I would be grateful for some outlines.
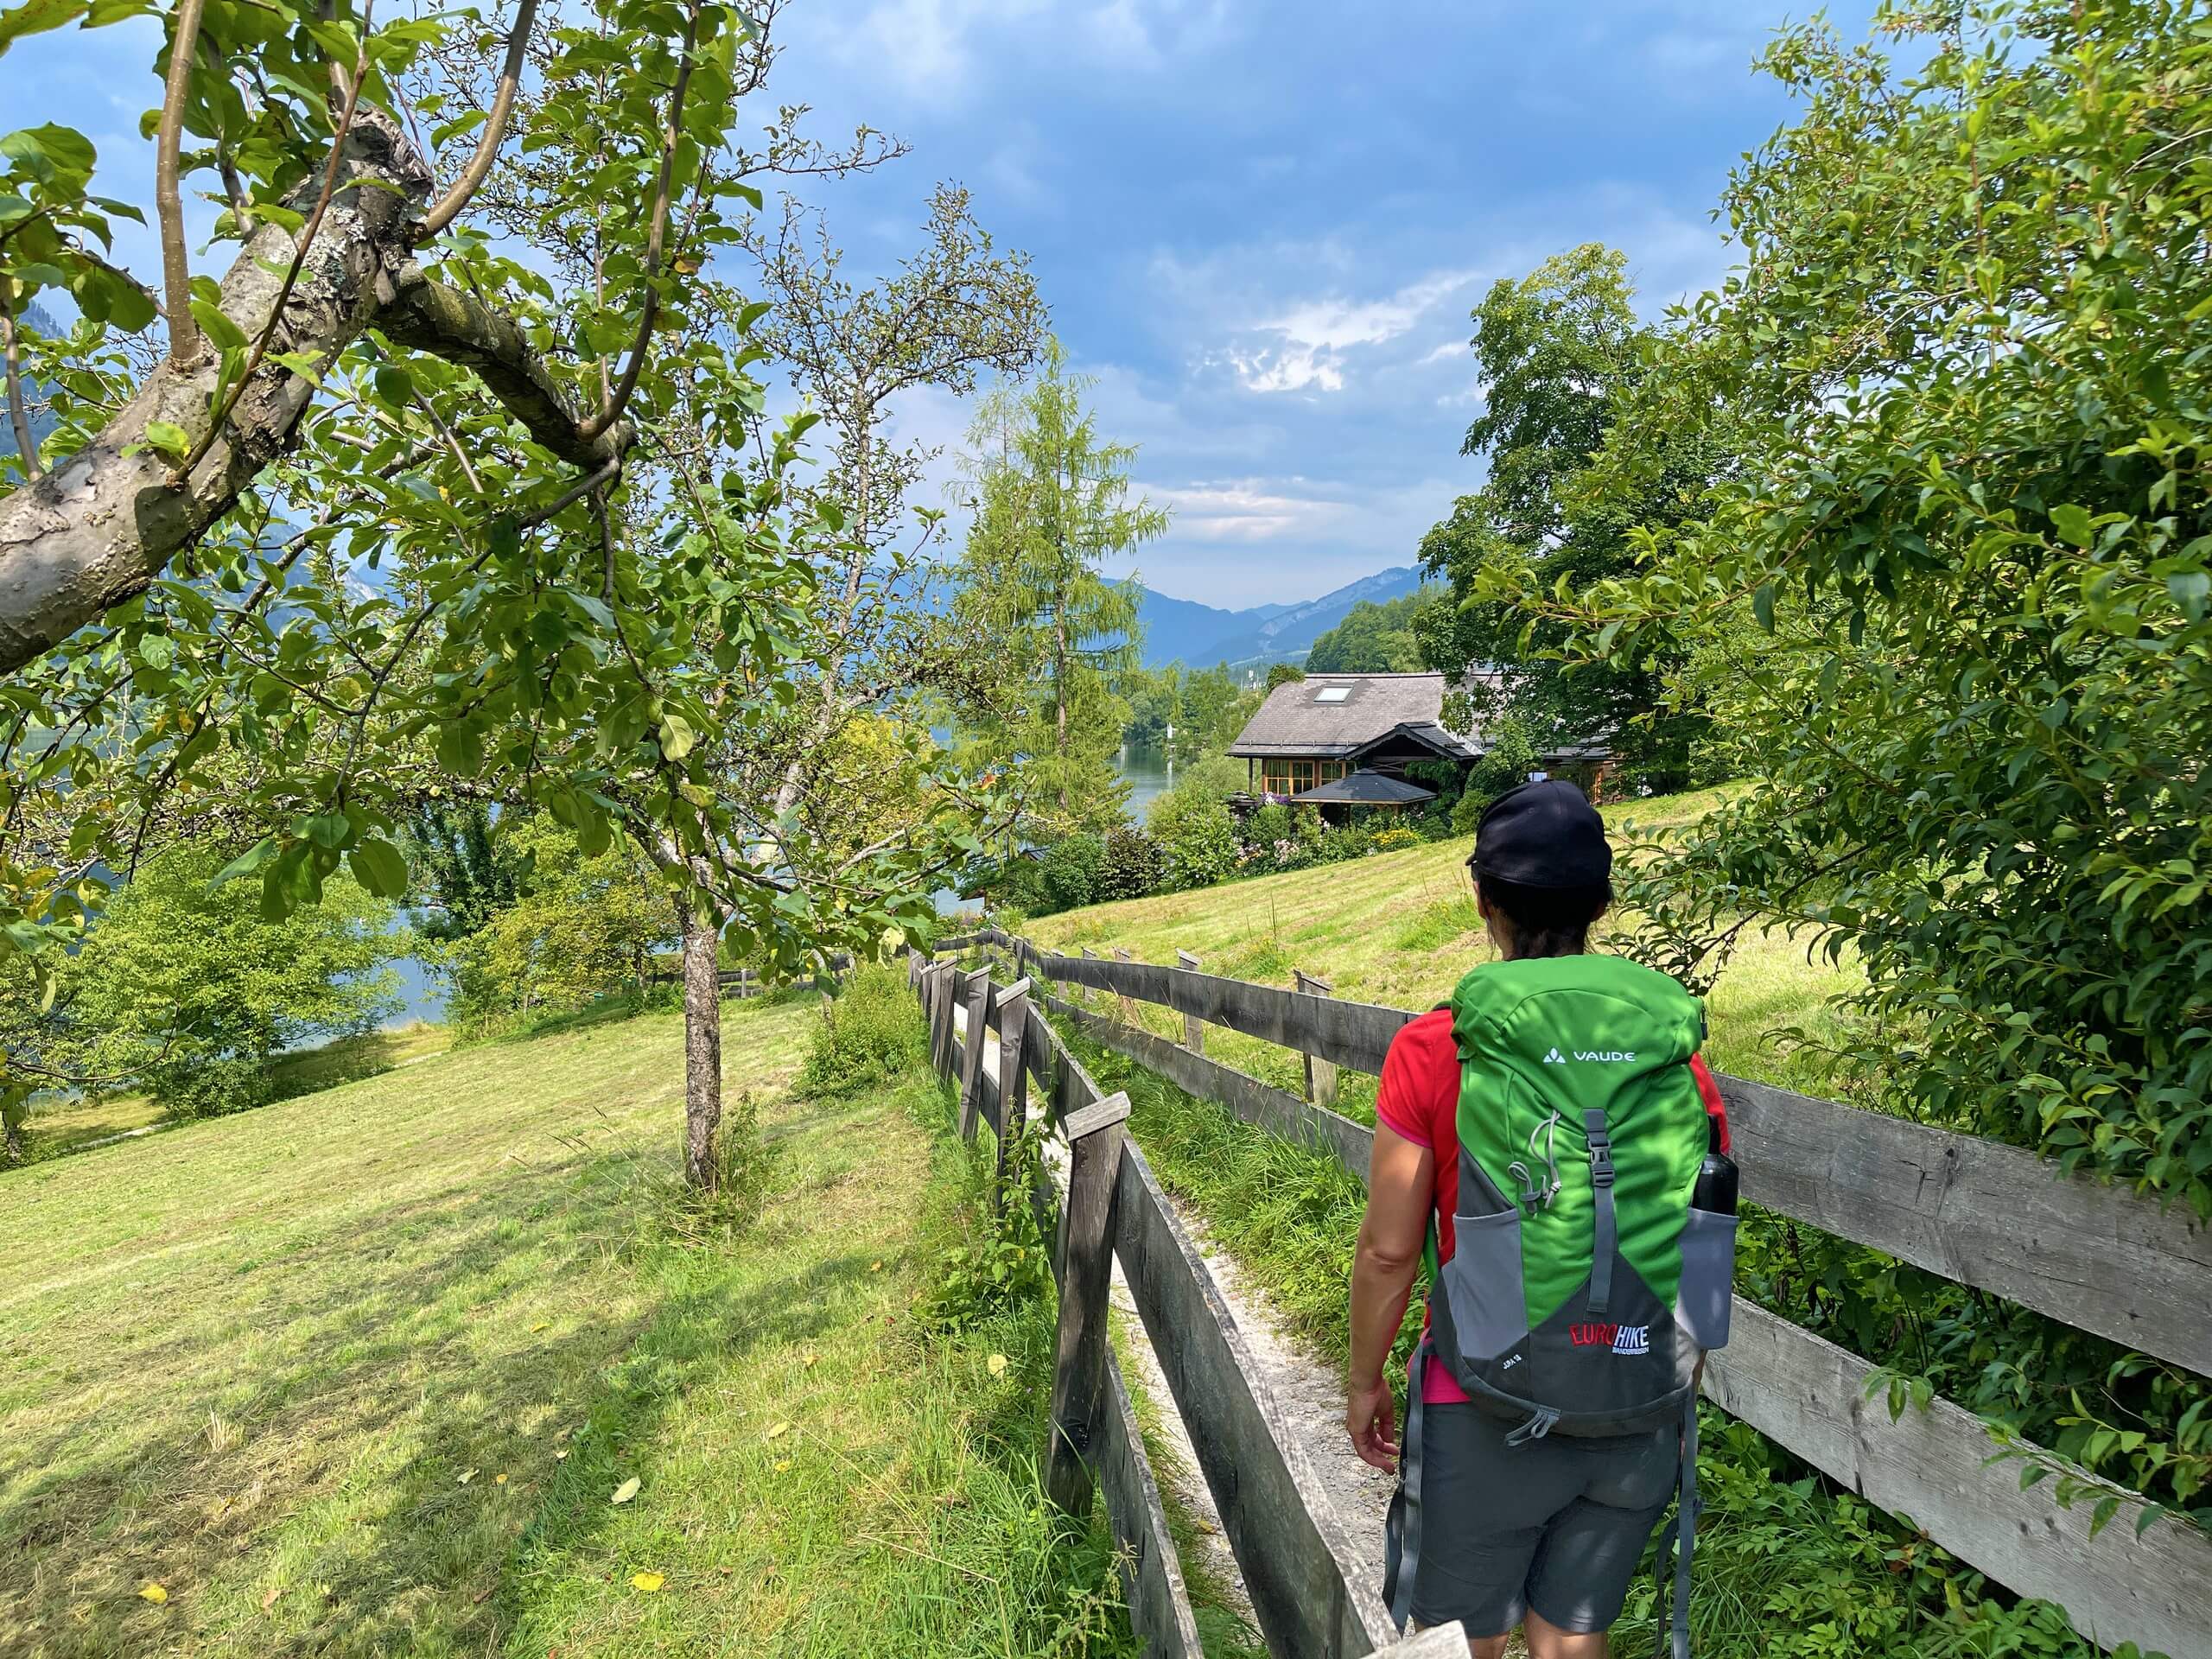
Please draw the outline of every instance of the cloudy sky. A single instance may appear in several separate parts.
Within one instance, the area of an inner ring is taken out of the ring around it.
[[[793,0],[772,98],[811,105],[825,134],[865,122],[909,142],[907,159],[820,194],[855,270],[887,266],[914,244],[930,185],[952,178],[974,191],[979,217],[1004,244],[1029,251],[1058,332],[1096,390],[1106,434],[1141,446],[1136,474],[1147,494],[1173,508],[1173,529],[1135,561],[1152,587],[1226,607],[1310,597],[1387,565],[1410,563],[1420,536],[1479,474],[1458,446],[1478,399],[1466,314],[1485,287],[1575,243],[1599,238],[1626,250],[1649,310],[1714,281],[1730,257],[1709,214],[1730,165],[1789,115],[1786,101],[1749,68],[1764,40],[1791,14],[1778,0],[1400,0],[1362,7],[1273,0]],[[8,126],[65,119],[100,142],[104,192],[143,201],[149,191],[137,118],[160,94],[144,23],[26,40],[0,66]],[[951,399],[923,397],[899,411],[912,437],[949,444],[965,423]],[[1852,0],[1828,8],[1841,29],[1860,33],[1869,6]]]

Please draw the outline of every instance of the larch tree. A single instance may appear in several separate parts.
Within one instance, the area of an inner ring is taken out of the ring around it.
[[[999,387],[986,399],[971,429],[965,465],[971,523],[963,559],[960,613],[969,626],[999,642],[1004,652],[988,698],[971,701],[963,713],[991,759],[1015,766],[1026,809],[1053,829],[1105,827],[1120,821],[1128,789],[1114,779],[1111,763],[1131,711],[1117,691],[1117,677],[1137,664],[1140,645],[1139,585],[1106,577],[1103,563],[1166,531],[1169,513],[1130,490],[1135,448],[1103,440],[1085,400],[1096,382],[1070,372],[1065,348],[1053,340],[1033,382]]]

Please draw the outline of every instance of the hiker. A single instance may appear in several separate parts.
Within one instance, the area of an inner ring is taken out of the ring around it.
[[[1401,1629],[1461,1622],[1475,1659],[1497,1659],[1514,1628],[1523,1626],[1532,1659],[1601,1659],[1646,1542],[1680,1491],[1681,1541],[1675,1576],[1672,1651],[1687,1659],[1688,1569],[1694,1521],[1695,1397],[1705,1351],[1726,1343],[1733,1255],[1735,1179],[1719,1091],[1697,1052],[1705,1033],[1702,1005],[1669,977],[1621,957],[1589,952],[1588,931],[1611,902],[1611,855],[1599,816],[1573,783],[1546,778],[1501,796],[1482,817],[1469,869],[1497,957],[1466,974],[1448,1004],[1406,1025],[1389,1049],[1380,1083],[1369,1197],[1352,1276],[1347,1431],[1364,1461],[1402,1476],[1391,1508],[1385,1597]],[[1410,1378],[1402,1460],[1385,1364],[1425,1249],[1432,1268],[1427,1317]]]

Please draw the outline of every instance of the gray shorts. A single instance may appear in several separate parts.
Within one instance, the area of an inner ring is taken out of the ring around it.
[[[1512,1447],[1504,1443],[1514,1425],[1463,1402],[1424,1407],[1421,1547],[1412,1603],[1412,1620],[1424,1627],[1459,1619],[1471,1637],[1501,1635],[1516,1627],[1530,1608],[1563,1631],[1604,1631],[1617,1619],[1647,1542],[1674,1498],[1680,1466],[1679,1429],[1673,1426],[1629,1436],[1592,1440],[1554,1435]]]

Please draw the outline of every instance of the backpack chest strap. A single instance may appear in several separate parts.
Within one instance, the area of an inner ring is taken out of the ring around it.
[[[1614,1174],[1606,1114],[1603,1108],[1590,1108],[1584,1112],[1593,1204],[1592,1255],[1587,1312],[1593,1319],[1603,1315],[1609,1306],[1614,1258],[1618,1249],[1618,1222],[1613,1193]]]

